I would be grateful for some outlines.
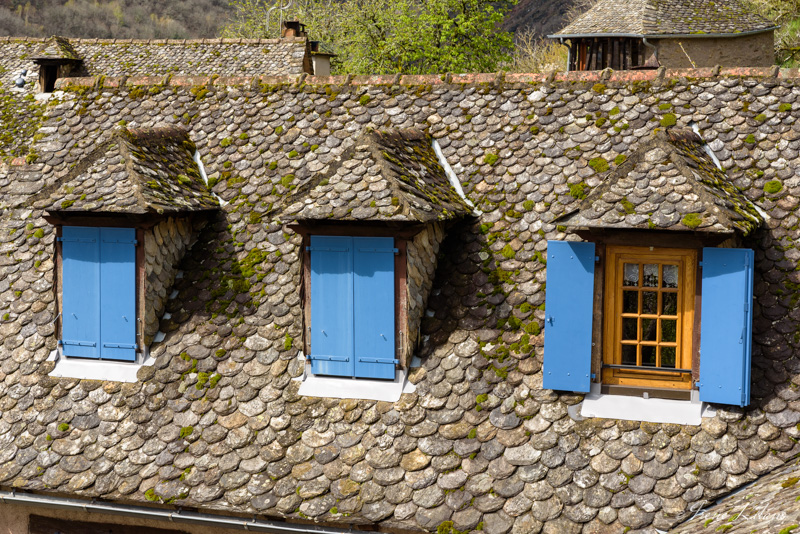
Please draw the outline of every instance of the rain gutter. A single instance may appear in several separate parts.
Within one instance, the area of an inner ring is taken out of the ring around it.
[[[14,491],[0,491],[0,504],[20,504],[58,510],[68,510],[115,515],[141,519],[147,519],[220,528],[237,529],[274,534],[339,534],[356,533],[351,527],[342,528],[294,524],[274,521],[248,520],[229,516],[151,508],[142,506],[93,501],[89,501],[28,493],[18,493]]]

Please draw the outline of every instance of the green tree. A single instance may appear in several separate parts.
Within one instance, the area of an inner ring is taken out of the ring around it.
[[[327,43],[337,55],[333,65],[335,72],[359,74],[492,72],[509,63],[513,40],[511,34],[500,30],[500,25],[506,13],[517,0],[342,0],[335,2],[320,0],[297,0],[283,16],[300,20],[306,25],[310,38]],[[236,12],[234,19],[223,31],[224,37],[273,37],[277,35],[278,16],[276,9],[268,16],[268,10],[275,5],[256,0],[230,0]]]

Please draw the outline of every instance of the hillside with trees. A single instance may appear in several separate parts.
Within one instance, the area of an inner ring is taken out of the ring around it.
[[[181,39],[218,36],[231,11],[227,0],[111,0],[0,0],[0,35],[44,37],[56,34],[69,37]]]

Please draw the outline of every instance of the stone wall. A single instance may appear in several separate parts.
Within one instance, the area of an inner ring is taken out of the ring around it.
[[[764,67],[773,65],[775,60],[774,45],[774,32],[771,31],[757,34],[738,37],[712,38],[689,38],[667,39],[653,41],[658,48],[658,57],[660,65],[671,68],[713,67],[717,65],[725,67]]]
[[[429,225],[409,242],[407,248],[407,320],[406,327],[407,337],[403,341],[403,359],[408,363],[416,347],[421,322],[424,314],[436,271],[438,250],[445,234],[443,224],[438,222]]]
[[[145,280],[143,309],[138,315],[143,318],[143,337],[145,346],[149,346],[158,330],[160,320],[164,312],[166,303],[177,273],[179,263],[196,238],[197,232],[189,218],[175,218],[171,217],[162,221],[145,232],[144,244],[145,248]]]

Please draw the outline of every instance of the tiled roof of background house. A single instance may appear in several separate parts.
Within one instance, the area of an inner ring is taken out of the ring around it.
[[[110,141],[102,144],[89,154],[63,179],[32,198],[32,206],[49,211],[124,213],[169,213],[215,209],[220,205],[209,190],[194,159],[196,147],[182,128],[170,126],[161,128],[118,129]]]
[[[426,222],[462,217],[472,211],[450,183],[432,148],[432,138],[419,130],[371,130],[364,133],[329,172],[320,176],[311,190],[298,195],[297,202],[287,207],[284,214],[291,219],[382,220]]]
[[[310,59],[306,53],[306,40],[302,38],[247,40],[238,39],[174,40],[69,39],[58,37],[44,39],[0,37],[0,83],[6,90],[14,86],[14,80],[22,69],[28,69],[27,86],[32,87],[37,80],[38,70],[32,60],[38,57],[81,59],[82,63],[77,75],[102,76],[211,76],[292,75],[310,71]]]
[[[692,505],[722,495],[769,472],[800,452],[797,403],[796,302],[790,289],[797,283],[800,133],[797,78],[776,77],[692,71],[661,79],[655,72],[615,75],[601,83],[599,76],[477,76],[392,78],[274,79],[192,86],[192,80],[174,79],[143,99],[141,86],[102,86],[95,80],[74,80],[63,101],[51,100],[28,161],[16,161],[7,177],[0,176],[0,198],[7,203],[0,220],[0,484],[25,490],[252,515],[412,530],[506,532],[618,532],[627,528],[670,528],[691,515]],[[617,157],[646,142],[669,112],[680,129],[694,122],[727,173],[725,179],[771,216],[748,244],[757,249],[751,407],[718,410],[699,426],[579,418],[569,411],[583,396],[541,389],[547,240],[569,236],[555,219],[581,205],[569,184],[583,182],[589,195],[606,177],[600,159],[614,172]],[[297,377],[302,376],[301,237],[278,221],[285,198],[333,168],[367,130],[418,129],[433,137],[482,216],[454,224],[442,245],[417,355],[422,363],[409,372],[416,389],[395,403],[299,396]],[[58,184],[99,146],[112,140],[120,119],[135,128],[182,124],[203,158],[214,192],[226,201],[186,253],[160,325],[165,338],[151,347],[155,365],[141,368],[134,383],[54,378],[47,358],[55,347],[54,228],[23,201],[42,188]]]
[[[615,34],[657,36],[682,35],[733,34],[758,32],[776,28],[775,24],[746,8],[740,0],[634,0],[630,2],[621,2],[617,0],[602,0],[554,35],[563,37],[602,34]]]
[[[757,209],[726,177],[725,172],[716,166],[709,151],[704,150],[705,144],[699,136],[690,130],[673,130],[655,132],[652,139],[641,144],[629,155],[621,155],[619,167],[613,172],[580,203],[578,210],[560,219],[561,223],[571,227],[665,229],[684,231],[688,229],[707,232],[730,233],[738,231],[747,236],[764,222]]]

